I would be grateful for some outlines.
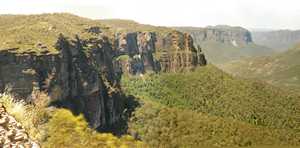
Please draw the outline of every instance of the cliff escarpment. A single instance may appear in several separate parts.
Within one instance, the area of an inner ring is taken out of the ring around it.
[[[252,34],[254,42],[255,42],[258,44],[263,45],[267,47],[271,48],[277,51],[285,51],[289,49],[289,48],[293,48],[296,44],[300,42],[300,30],[276,30],[274,31],[253,31]]]
[[[10,88],[12,92],[27,98],[27,102],[36,99],[29,94],[35,91],[46,91],[54,102],[59,102],[59,105],[65,107],[69,108],[78,114],[83,113],[93,128],[105,129],[110,127],[119,122],[121,114],[123,110],[122,101],[122,94],[118,85],[120,76],[114,70],[112,59],[112,49],[110,43],[105,39],[96,38],[87,40],[83,40],[78,37],[75,39],[68,39],[62,35],[59,35],[55,48],[59,51],[59,54],[44,55],[24,54],[18,54],[9,52],[9,50],[0,52],[0,73],[1,91],[5,88]]]
[[[185,70],[191,70],[197,66],[202,65],[206,65],[206,60],[204,55],[200,49],[194,47],[192,38],[190,35],[169,29],[150,26],[145,27],[142,25],[136,24],[139,28],[129,27],[133,30],[118,29],[113,25],[106,24],[105,21],[92,20],[78,17],[70,14],[42,14],[44,15],[20,16],[0,16],[1,31],[0,38],[0,82],[0,92],[4,92],[6,88],[15,94],[25,98],[27,102],[31,102],[35,99],[34,93],[40,91],[45,92],[50,96],[52,104],[70,109],[76,114],[83,113],[91,127],[104,131],[109,131],[116,130],[123,120],[123,116],[126,111],[127,98],[123,93],[120,86],[121,74],[141,74],[149,72],[177,72]]]
[[[210,61],[215,64],[220,64],[247,57],[267,55],[273,53],[273,50],[266,47],[255,44],[253,41],[250,31],[241,27],[237,27],[225,26],[220,25],[218,26],[211,26],[203,28],[197,27],[176,27],[175,29],[191,34],[194,40],[195,44],[201,46],[205,54]]]
[[[143,32],[123,33],[117,34],[115,44],[117,55],[117,60],[120,64],[124,72],[132,74],[143,73],[148,71],[157,72],[161,71],[164,72],[178,72],[186,70],[190,70],[194,68],[199,65],[201,66],[206,65],[206,60],[204,55],[200,49],[194,47],[192,37],[188,34],[175,31],[170,32],[170,33],[163,35],[158,34],[154,32]]]
[[[243,46],[253,42],[252,39],[251,33],[247,30],[243,28],[239,27],[221,26],[212,26],[203,28],[189,27],[177,28],[180,30],[190,33],[194,38],[196,43],[199,44],[206,41],[214,41],[226,44],[232,45],[237,47],[239,46]]]

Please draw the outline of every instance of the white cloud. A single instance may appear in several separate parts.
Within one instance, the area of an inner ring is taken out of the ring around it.
[[[113,18],[132,19],[142,23],[169,26],[201,26],[223,24],[248,27],[249,28],[281,28],[300,29],[300,0],[41,0],[9,0],[1,2],[0,9],[0,14],[15,13],[23,13],[28,14],[32,13],[55,12],[68,12],[75,13],[79,15],[94,18]]]

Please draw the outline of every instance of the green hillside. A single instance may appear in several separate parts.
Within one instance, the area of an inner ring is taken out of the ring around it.
[[[200,68],[193,72],[166,74],[158,74],[148,75],[141,77],[123,77],[122,84],[124,91],[139,98],[142,105],[135,113],[130,125],[130,130],[137,134],[140,138],[150,145],[157,147],[162,147],[166,146],[171,147],[195,147],[196,145],[229,146],[271,145],[285,144],[292,145],[299,144],[299,138],[295,135],[299,134],[299,128],[298,117],[300,109],[299,95],[293,92],[276,88],[265,83],[242,79],[234,78],[211,65],[203,68]]]
[[[261,79],[278,86],[287,86],[293,88],[300,88],[300,76],[299,78],[300,72],[300,46],[296,46],[286,52],[267,57],[263,57],[251,58],[243,60],[236,61],[222,65],[221,66],[224,70],[235,75],[251,78],[256,78]]]

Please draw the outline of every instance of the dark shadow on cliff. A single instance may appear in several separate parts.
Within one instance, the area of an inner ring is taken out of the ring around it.
[[[133,96],[132,95],[126,96],[124,94],[123,99],[123,103],[124,107],[123,111],[121,115],[120,121],[112,126],[104,128],[98,128],[97,130],[101,132],[108,132],[112,133],[117,136],[121,136],[125,134],[128,134],[128,123],[134,112],[136,108],[140,106],[140,104],[137,99]]]
[[[102,127],[98,127],[96,130],[103,133],[111,133],[117,136],[121,136],[125,134],[128,134],[128,123],[134,112],[136,108],[140,106],[140,104],[135,96],[129,95],[130,96],[122,95],[122,102],[119,103],[123,105],[123,108],[120,120],[115,124],[111,125],[113,126]],[[78,110],[77,111],[75,106],[74,108],[74,103],[67,99],[68,100],[59,100],[53,101],[48,105],[58,108],[62,108],[69,109],[75,115],[79,115]]]

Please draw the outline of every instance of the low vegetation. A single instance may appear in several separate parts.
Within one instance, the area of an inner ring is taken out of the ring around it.
[[[80,148],[88,146],[90,148],[97,148],[101,147],[106,148],[125,147],[123,148],[147,147],[141,142],[137,141],[133,138],[129,136],[124,136],[120,138],[115,137],[111,134],[101,134],[96,132],[89,128],[87,123],[82,115],[75,117],[69,110],[63,109],[57,109],[48,123],[47,132],[49,136],[44,144],[46,148],[47,147],[67,147]]]
[[[50,117],[50,111],[46,108],[48,104],[48,97],[44,94],[39,94],[38,101],[35,102],[35,105],[32,105],[28,104],[21,100],[17,100],[11,95],[7,93],[3,93],[5,94],[0,94],[0,100],[1,104],[3,104],[7,110],[8,113],[12,115],[22,124],[32,139],[39,141],[43,141],[44,140],[46,136],[45,129],[46,124],[48,121]]]

